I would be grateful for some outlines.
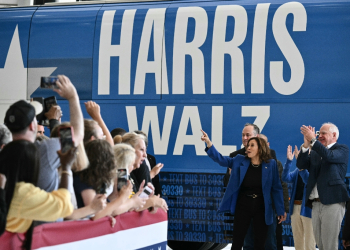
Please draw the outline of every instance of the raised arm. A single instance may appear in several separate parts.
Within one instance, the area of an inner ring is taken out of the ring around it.
[[[297,158],[297,162],[296,165],[298,169],[310,169],[310,158],[309,154],[310,140],[308,140],[306,134],[311,133],[311,135],[313,130],[314,132],[314,129],[310,126],[307,127],[303,125],[301,128],[301,132],[303,135],[303,139],[304,141],[301,147]]]
[[[293,172],[290,172],[290,168],[292,163],[295,152],[295,150],[293,154],[292,151],[292,146],[289,145],[287,148],[287,160],[283,169],[282,174],[282,181],[290,183],[293,183],[294,181],[295,175],[299,173],[296,172],[296,174],[293,170]]]
[[[113,145],[114,147],[114,142],[112,137],[101,115],[100,108],[100,107],[97,103],[92,101],[89,101],[84,103],[87,111],[91,118],[98,123],[98,124],[101,128],[106,138],[106,141],[110,143],[112,147]]]
[[[225,157],[220,154],[213,145],[208,136],[207,133],[202,130],[200,131],[204,134],[201,136],[201,140],[205,142],[207,146],[207,148],[205,149],[209,157],[211,158],[221,166],[226,167],[232,168],[232,162],[233,162],[235,158]]]
[[[59,81],[57,81],[57,85],[59,89],[54,89],[55,93],[56,92],[62,97],[68,100],[69,101],[70,113],[70,120],[71,124],[74,129],[74,140],[75,146],[78,146],[81,141],[83,140],[84,136],[84,128],[83,117],[78,95],[76,89],[69,79],[69,78],[63,75],[58,75]]]

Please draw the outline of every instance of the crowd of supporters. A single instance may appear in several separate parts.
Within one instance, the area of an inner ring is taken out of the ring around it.
[[[158,209],[169,210],[165,200],[160,197],[160,190],[158,176],[163,164],[156,164],[155,158],[147,153],[147,135],[141,131],[126,133],[125,129],[117,128],[110,132],[104,122],[98,104],[91,101],[85,103],[85,108],[91,119],[84,119],[78,94],[74,86],[68,78],[62,75],[57,82],[58,89],[53,90],[69,102],[70,118],[64,117],[61,109],[58,105],[52,106],[45,115],[50,125],[50,137],[45,136],[43,127],[37,124],[36,115],[42,112],[42,107],[39,103],[21,100],[11,105],[7,111],[4,121],[4,125],[0,125],[0,235],[6,231],[14,233],[26,233],[26,238],[23,244],[23,249],[30,249],[31,243],[31,235],[34,227],[42,223],[89,218],[96,220],[106,216],[110,217],[112,226],[116,223],[114,216],[131,211],[140,211],[147,210],[151,213],[156,213]],[[72,146],[66,152],[61,146],[60,132],[66,127],[72,130]],[[128,172],[126,181],[118,183],[118,169]],[[153,191],[148,197],[140,195],[146,186]]]

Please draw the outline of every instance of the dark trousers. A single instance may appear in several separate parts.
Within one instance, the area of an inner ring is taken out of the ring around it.
[[[254,250],[263,250],[265,243],[267,235],[268,227],[265,222],[265,214],[264,201],[263,196],[258,197],[254,198],[244,195],[240,195],[237,201],[235,212],[234,220],[233,239],[231,250],[241,250],[243,246],[245,236],[247,232],[250,225],[251,221],[253,221],[254,233]]]
[[[277,223],[276,230],[276,234],[277,246],[277,250],[283,250],[283,246],[282,231],[283,231],[282,227],[282,223],[280,224]]]

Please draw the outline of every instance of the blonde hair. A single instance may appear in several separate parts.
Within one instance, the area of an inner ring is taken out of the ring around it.
[[[135,132],[130,132],[123,135],[124,136],[118,135],[113,138],[115,144],[124,143],[131,145],[134,149],[138,143],[139,139],[141,139],[145,141],[145,137],[143,135],[134,133]]]
[[[114,156],[117,168],[118,169],[126,168],[126,169],[130,168],[128,167],[133,164],[136,158],[135,149],[129,145],[124,143],[121,143],[113,146]]]

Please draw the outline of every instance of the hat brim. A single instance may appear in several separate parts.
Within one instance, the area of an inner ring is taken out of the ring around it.
[[[32,102],[28,102],[34,107],[35,111],[35,115],[37,115],[41,113],[42,113],[43,109],[43,105],[37,101],[30,101]]]

